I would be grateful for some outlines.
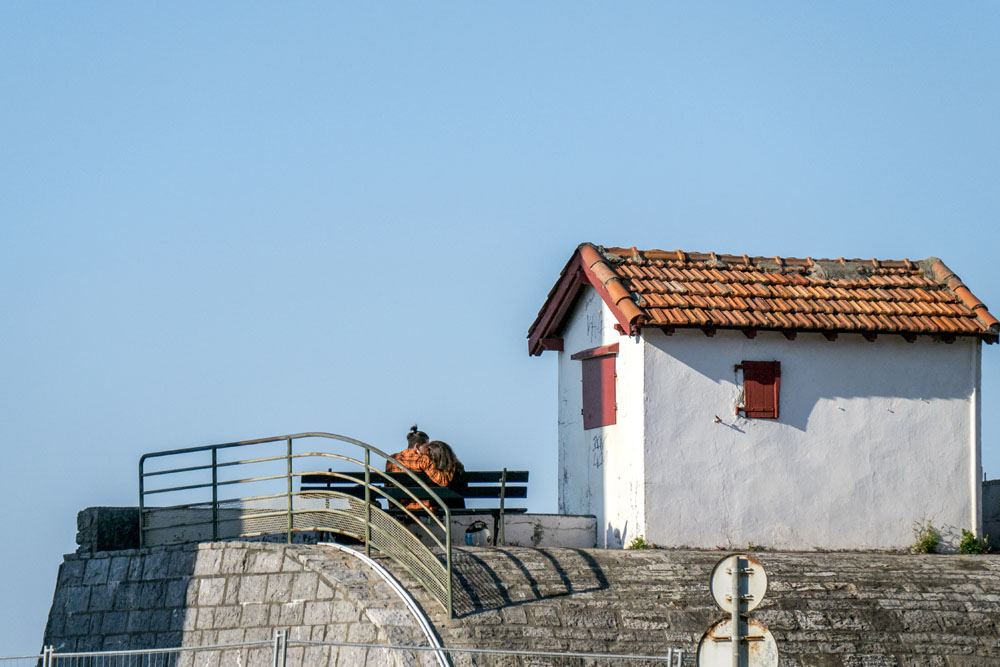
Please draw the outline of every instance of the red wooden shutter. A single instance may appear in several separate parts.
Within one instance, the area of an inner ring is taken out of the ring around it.
[[[583,360],[582,364],[583,382],[583,429],[589,429],[616,423],[615,368],[615,356],[605,356]]]
[[[585,350],[572,355],[570,359],[582,361],[582,402],[583,426],[584,430],[616,424],[616,384],[615,361],[618,350],[618,343],[611,345]]]
[[[779,418],[780,362],[774,361],[765,362],[755,361],[742,361],[744,384],[744,405],[742,409],[745,416],[749,418]]]

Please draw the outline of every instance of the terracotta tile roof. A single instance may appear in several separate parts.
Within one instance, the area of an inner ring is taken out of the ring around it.
[[[990,343],[997,342],[1000,323],[941,260],[933,257],[921,261],[756,257],[610,247],[606,248],[585,243],[580,246],[564,269],[529,331],[529,353],[539,354],[546,349],[560,349],[559,329],[582,286],[593,285],[618,319],[617,329],[630,334],[643,327],[654,326],[670,330],[675,328],[740,329],[751,335],[758,330],[778,330],[790,336],[797,332],[844,333],[859,333],[871,338],[877,334],[920,335],[938,335],[950,341],[955,336],[977,336]]]

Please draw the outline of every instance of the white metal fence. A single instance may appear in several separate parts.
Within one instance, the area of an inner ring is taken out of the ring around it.
[[[420,656],[415,662],[436,663],[442,667],[450,667],[453,658],[494,657],[508,665],[510,659],[521,658],[533,664],[544,664],[546,660],[559,664],[607,664],[625,661],[646,664],[660,664],[666,667],[679,667],[695,664],[695,654],[670,647],[665,653],[650,655],[582,652],[460,648],[298,640],[288,640],[283,630],[278,630],[271,641],[248,642],[191,647],[181,647],[158,649],[83,652],[56,652],[53,647],[47,647],[38,655],[0,657],[0,667],[292,667],[331,664],[407,664],[415,657]]]

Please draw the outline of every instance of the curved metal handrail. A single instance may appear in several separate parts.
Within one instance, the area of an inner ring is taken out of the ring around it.
[[[452,616],[452,542],[450,509],[430,485],[380,449],[351,437],[325,432],[302,433],[145,453],[139,458],[139,546],[148,544],[151,534],[167,532],[155,541],[162,544],[215,540],[232,537],[244,538],[285,533],[289,544],[295,532],[314,531],[338,533],[362,540],[368,557],[373,546],[412,574]],[[398,486],[420,507],[405,507],[405,499],[387,493],[383,485],[394,481],[389,474],[371,464],[372,454],[395,465],[411,479],[410,487],[420,487],[443,514],[441,518],[406,486]],[[293,490],[293,480],[308,474],[348,480],[363,488],[363,498],[334,489]],[[364,479],[327,470],[294,471],[292,463],[310,458],[335,459],[361,467]],[[308,438],[325,438],[362,449],[363,457],[320,451],[293,452],[293,443]],[[285,444],[281,455],[261,455],[233,461],[219,461],[219,451],[240,447],[253,447]],[[147,463],[153,459],[210,453],[211,462],[147,471]],[[195,494],[211,489],[211,499],[148,507],[147,497],[165,498],[182,494]],[[240,471],[243,466],[285,465],[281,473],[272,468],[263,474],[241,474],[232,479],[219,479],[220,470]],[[271,485],[270,492],[220,499],[219,488],[248,488],[255,485]],[[414,530],[422,531],[439,550],[444,562],[414,534]],[[396,510],[411,522],[407,526],[382,509],[380,500],[384,498],[390,510]],[[210,482],[180,478],[210,471]],[[147,488],[147,478],[173,484],[152,489]],[[285,479],[284,490],[278,493],[273,487]],[[323,500],[323,507],[307,506],[316,500]],[[441,529],[443,540],[431,529],[435,527]]]

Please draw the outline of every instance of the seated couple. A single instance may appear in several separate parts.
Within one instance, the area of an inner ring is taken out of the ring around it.
[[[396,465],[391,461],[386,461],[385,472],[403,472],[404,467],[412,472],[424,473],[435,485],[459,490],[465,486],[465,469],[449,445],[442,441],[430,441],[426,433],[417,429],[417,425],[413,425],[407,436],[408,448],[391,456],[400,464]],[[424,506],[433,509],[432,501],[418,501],[410,499],[402,501],[403,506],[409,509],[418,509]],[[463,498],[446,500],[446,504],[453,508],[461,508],[465,506]]]

